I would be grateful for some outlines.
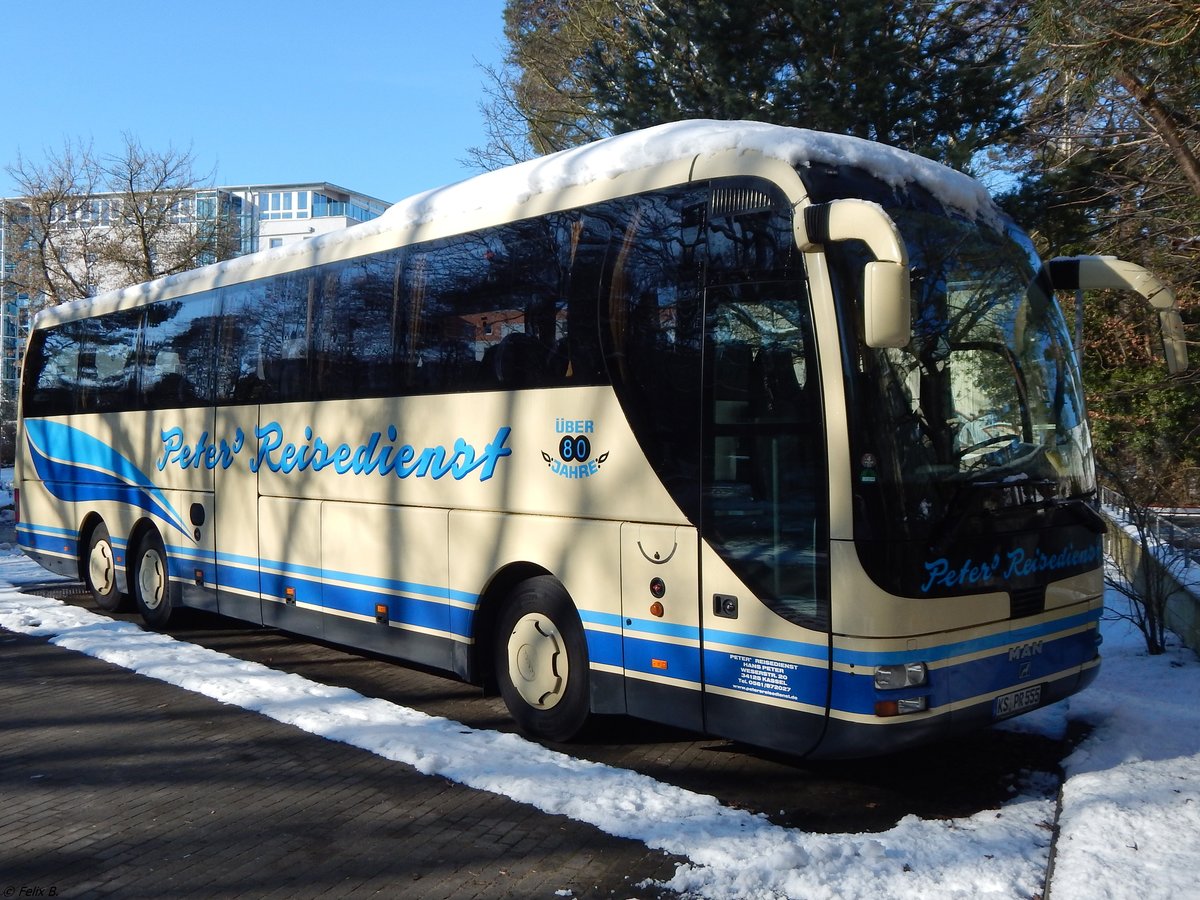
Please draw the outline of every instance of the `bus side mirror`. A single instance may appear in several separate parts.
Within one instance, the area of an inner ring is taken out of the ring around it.
[[[1056,290],[1116,289],[1133,291],[1143,296],[1159,313],[1160,328],[1168,370],[1172,374],[1182,373],[1188,369],[1188,357],[1183,327],[1174,292],[1155,275],[1139,265],[1113,257],[1101,256],[1057,257],[1049,262],[1049,278]]]
[[[893,261],[874,261],[866,264],[864,280],[864,315],[865,341],[868,346],[874,348],[900,348],[906,346],[911,339],[910,284],[908,267]]]
[[[905,347],[911,338],[910,278],[906,248],[894,222],[878,204],[858,199],[842,199],[805,208],[803,217],[797,217],[798,245],[805,252],[815,250],[830,242],[853,240],[864,241],[876,259],[865,264],[864,275],[864,341],[871,348]]]

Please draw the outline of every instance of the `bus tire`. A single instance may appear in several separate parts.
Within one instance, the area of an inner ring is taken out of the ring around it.
[[[537,737],[552,741],[567,741],[579,733],[589,716],[588,658],[585,637],[577,611],[565,589],[551,576],[539,576],[522,581],[511,592],[499,618],[494,656],[497,682],[510,714],[522,730]]]
[[[173,607],[169,576],[168,559],[163,542],[157,531],[149,530],[139,539],[133,559],[133,566],[131,574],[131,586],[138,611],[147,625],[156,629],[164,628],[172,615]]]
[[[117,585],[117,567],[114,550],[109,533],[105,525],[101,521],[91,530],[82,566],[84,580],[98,608],[111,612],[121,610],[128,607],[128,597],[120,592]]]

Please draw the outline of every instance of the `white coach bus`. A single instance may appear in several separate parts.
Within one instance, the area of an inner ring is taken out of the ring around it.
[[[1047,267],[976,181],[916,156],[860,140],[754,123],[685,122],[625,135],[419,195],[351,229],[49,310],[38,315],[25,358],[18,457],[19,543],[46,568],[82,578],[104,610],[134,602],[149,626],[163,627],[180,607],[195,607],[440,669],[499,691],[522,729],[548,740],[569,740],[592,714],[626,714],[806,756],[880,754],[1056,701],[1088,685],[1098,669],[1102,524],[1077,366]],[[1117,262],[1093,257],[1055,264],[1066,287],[1135,283]]]

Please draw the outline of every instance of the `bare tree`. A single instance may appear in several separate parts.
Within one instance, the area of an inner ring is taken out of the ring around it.
[[[1175,597],[1192,604],[1200,586],[1196,572],[1200,567],[1200,551],[1194,546],[1195,536],[1175,527],[1152,508],[1152,498],[1162,494],[1162,484],[1152,475],[1141,473],[1126,480],[1119,472],[1105,471],[1106,479],[1117,487],[1120,496],[1111,499],[1120,504],[1120,521],[1117,526],[1124,530],[1126,539],[1113,541],[1110,545],[1111,567],[1106,570],[1105,582],[1129,600],[1128,612],[1115,613],[1131,622],[1142,632],[1148,653],[1154,655],[1164,653],[1171,619],[1170,608]]]
[[[215,199],[198,198],[213,176],[197,173],[193,151],[147,150],[136,137],[126,134],[122,151],[103,157],[81,141],[68,141],[61,151],[50,152],[40,165],[22,157],[6,168],[23,196],[7,204],[9,242],[16,268],[9,278],[8,288],[49,304],[91,296],[102,291],[170,274],[233,255],[238,245],[236,222]]]
[[[487,145],[470,149],[467,160],[483,169],[492,169],[611,135],[611,127],[597,114],[592,87],[584,70],[584,57],[600,48],[617,48],[628,38],[623,24],[642,9],[639,4],[614,0],[509,0],[504,9],[505,35],[510,47],[501,66],[484,68],[489,84],[481,109],[489,137]]]
[[[219,240],[223,233],[218,227],[221,217],[203,215],[196,205],[198,185],[211,183],[211,173],[199,176],[195,170],[195,158],[192,150],[178,151],[170,146],[161,151],[147,149],[134,136],[126,134],[123,152],[105,158],[102,166],[108,190],[113,196],[111,224],[103,250],[104,259],[129,282],[140,282],[194,268],[206,261],[231,255],[232,246],[221,246]]]
[[[10,258],[15,268],[7,277],[7,290],[34,298],[43,297],[52,303],[96,294],[99,286],[101,225],[91,201],[95,194],[102,189],[102,174],[91,147],[77,141],[68,141],[61,151],[50,155],[41,165],[21,156],[6,168],[21,193],[21,198],[6,204],[6,225]]]

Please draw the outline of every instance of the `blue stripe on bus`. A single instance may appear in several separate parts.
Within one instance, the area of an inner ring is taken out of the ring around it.
[[[59,530],[52,534],[43,533],[40,529],[35,531],[32,527],[18,526],[18,542],[23,549],[36,552],[77,555],[78,549],[75,533]]]
[[[618,614],[608,613],[581,609],[578,611],[582,622],[585,626],[592,624],[619,628],[623,628],[623,617]]]
[[[700,656],[698,647],[661,642],[626,636],[623,642],[625,670],[655,676],[659,676],[695,683],[698,687],[701,683]]]
[[[874,666],[920,659],[932,663],[991,651],[1099,622],[1099,608],[974,639],[913,651],[834,650],[833,662],[858,667],[862,674],[832,671],[833,708],[840,712],[873,715],[877,699],[928,695],[933,708],[1067,673],[1091,660],[1095,654],[1094,631],[1089,628],[1061,638],[1045,640],[1039,653],[1027,660],[1011,661],[1003,652],[931,670],[929,687],[905,692],[876,691],[871,672]],[[478,595],[436,586],[357,574],[174,545],[167,548],[172,578],[191,582],[200,568],[205,584],[281,600],[288,586],[296,588],[296,599],[335,612],[346,612],[374,618],[376,603],[387,604],[391,622],[470,639],[476,610],[447,604],[447,597],[475,605]],[[824,707],[828,648],[818,644],[706,628],[705,642],[745,650],[745,654],[704,647],[704,675],[708,686]],[[623,617],[614,613],[580,610],[591,661],[636,673],[701,683],[698,628],[637,618],[627,627]],[[21,546],[36,552],[76,554],[77,548],[74,530],[22,522],[17,528]],[[757,650],[815,661],[818,666],[754,656]],[[1019,679],[1013,673],[1021,662],[1029,662],[1029,671]],[[656,635],[693,642],[687,645],[656,640]],[[589,624],[622,629],[621,633],[591,629]]]
[[[585,624],[585,635],[589,656],[589,662],[601,665],[611,666],[619,668],[623,667],[623,652],[622,637],[618,633],[588,629]]]
[[[354,588],[326,584],[318,602],[325,608],[374,618],[376,604],[385,604],[388,608],[390,622],[423,628],[446,634],[451,633],[448,608],[444,602],[423,599],[414,597],[375,593]]]
[[[116,500],[156,515],[184,534],[189,533],[181,517],[154,482],[130,460],[114,448],[92,435],[64,423],[45,420],[31,420],[24,423],[30,458],[45,489],[58,499],[70,502],[82,502],[90,500]]]
[[[1095,656],[1094,632],[1085,631],[1043,643],[1037,655],[1021,660],[1011,660],[1003,653],[930,671],[928,687],[883,691],[875,689],[871,670],[856,674],[837,671],[833,672],[833,707],[836,711],[874,716],[876,701],[925,696],[929,697],[929,707],[935,708],[1012,688],[1019,684],[1035,683],[1076,671]],[[1028,663],[1029,669],[1022,674],[1019,667]]]
[[[785,662],[706,649],[704,656],[704,669],[706,685],[711,688],[718,688],[809,705],[821,709],[826,707],[828,669],[820,666],[810,666],[793,662]]]
[[[765,651],[824,662],[828,660],[829,652],[826,645],[784,639],[705,628],[705,643],[717,643],[740,648],[750,651]]]
[[[201,571],[204,584],[209,587],[214,587],[217,575],[217,568],[211,554],[204,556],[190,556],[186,557],[180,554],[171,552],[169,547],[167,556],[169,576],[173,579],[195,584],[195,575],[197,568]]]
[[[69,529],[52,526],[29,523],[21,523],[16,526],[18,532],[36,532],[45,535],[68,537],[75,540],[77,533],[74,529]]]
[[[478,601],[478,595],[445,587],[329,569],[295,563],[264,559],[257,557],[220,552],[215,555],[220,562],[247,567],[269,569],[283,569],[296,575],[318,579],[344,581],[370,588],[412,594],[421,594],[441,600],[450,600],[473,604]]]
[[[688,640],[698,645],[700,638],[700,630],[697,626],[673,624],[654,620],[634,619],[626,619],[625,629],[627,636],[634,634],[641,635],[658,635]]]
[[[1095,609],[1069,616],[1008,631],[1000,631],[984,637],[944,644],[918,650],[890,651],[853,650],[836,647],[833,654],[834,663],[865,667],[902,663],[917,660],[928,662],[940,662],[963,656],[984,653],[1015,643],[1023,643],[1063,630],[1086,626],[1099,621],[1100,609]]]

